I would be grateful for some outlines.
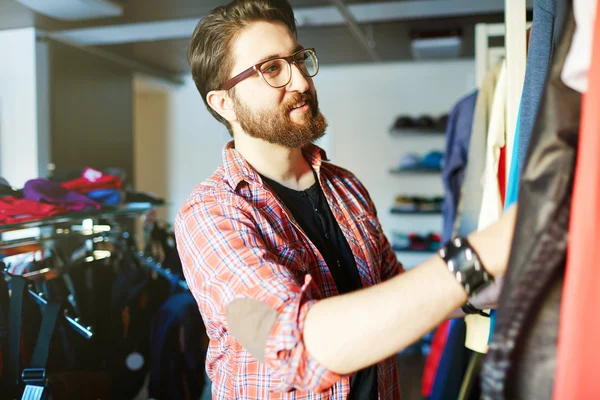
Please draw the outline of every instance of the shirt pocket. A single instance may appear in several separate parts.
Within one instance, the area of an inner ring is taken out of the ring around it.
[[[370,272],[374,274],[376,283],[380,280],[379,272],[381,259],[381,248],[380,244],[381,240],[381,236],[383,233],[381,225],[377,219],[369,214],[362,214],[352,220],[356,222],[357,231],[356,235]]]
[[[300,241],[295,241],[293,242],[278,246],[272,250],[273,254],[277,257],[278,262],[285,268],[291,278],[301,287],[304,283],[305,275],[309,272],[309,263],[313,261],[307,250]]]

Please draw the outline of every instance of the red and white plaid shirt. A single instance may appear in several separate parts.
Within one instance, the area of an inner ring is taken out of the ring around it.
[[[340,376],[321,365],[306,351],[302,334],[306,315],[316,300],[338,295],[334,281],[322,256],[293,219],[290,213],[230,142],[223,149],[223,162],[212,177],[197,186],[176,218],[175,231],[186,280],[199,306],[210,340],[207,358],[207,371],[212,383],[213,399],[345,399],[349,398],[350,376]],[[403,269],[382,231],[375,209],[366,189],[352,173],[325,162],[325,151],[311,144],[303,152],[316,172],[327,201],[347,240],[354,255],[363,287],[373,286],[400,273]],[[229,333],[226,320],[226,307],[233,299],[249,298],[261,301],[279,313],[266,344],[264,364],[259,362]],[[401,398],[395,357],[391,357],[377,365],[379,399],[397,400]]]

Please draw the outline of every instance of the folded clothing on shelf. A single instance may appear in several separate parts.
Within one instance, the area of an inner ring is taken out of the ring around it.
[[[0,224],[13,224],[31,221],[49,217],[69,211],[60,205],[43,203],[28,199],[20,199],[10,196],[0,197]]]
[[[392,237],[392,246],[395,251],[429,251],[433,252],[439,249],[441,245],[441,235],[435,232],[431,232],[425,235],[421,235],[413,232],[408,233],[398,232],[393,232]]]
[[[395,202],[392,208],[392,211],[399,211],[408,212],[412,211],[417,212],[421,211],[422,212],[429,211],[427,212],[437,211],[441,211],[443,202],[443,197],[439,196],[433,197],[407,196],[402,195],[395,198]]]
[[[79,211],[87,209],[99,209],[101,205],[86,196],[67,189],[60,184],[44,178],[38,178],[26,182],[23,189],[24,197],[34,201],[59,205],[70,211]]]
[[[87,193],[86,196],[91,199],[100,203],[103,205],[108,205],[115,206],[121,203],[121,191],[114,189],[99,189]]]
[[[107,189],[120,189],[122,185],[122,181],[120,177],[103,173],[97,170],[90,168],[86,168],[82,173],[80,177],[78,178],[63,182],[60,185],[66,189],[74,191],[81,194],[86,194],[93,191]]]
[[[393,129],[402,129],[417,128],[440,131],[441,132],[445,130],[446,128],[448,118],[448,114],[443,114],[438,117],[426,114],[422,114],[417,117],[415,117],[408,115],[399,115],[396,119],[392,128]]]
[[[397,169],[399,171],[406,171],[418,169],[431,170],[441,170],[443,161],[443,154],[441,151],[433,150],[424,155],[422,158],[419,154],[411,153],[407,153],[401,157]]]
[[[149,203],[153,205],[165,205],[165,200],[154,195],[149,193],[132,191],[127,189],[124,194],[124,203]]]

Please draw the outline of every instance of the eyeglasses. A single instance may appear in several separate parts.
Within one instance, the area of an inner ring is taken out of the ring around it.
[[[267,60],[254,65],[241,73],[230,79],[221,86],[221,90],[228,90],[255,73],[258,73],[265,82],[270,86],[274,88],[280,88],[285,86],[291,81],[291,64],[296,65],[302,74],[308,78],[314,77],[318,72],[319,68],[317,55],[314,49],[302,49],[287,57],[280,57]]]

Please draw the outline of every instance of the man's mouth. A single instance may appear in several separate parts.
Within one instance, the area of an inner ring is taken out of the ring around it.
[[[306,105],[306,102],[302,101],[297,103],[293,106],[292,105],[292,110],[295,110],[301,108],[305,105]]]

